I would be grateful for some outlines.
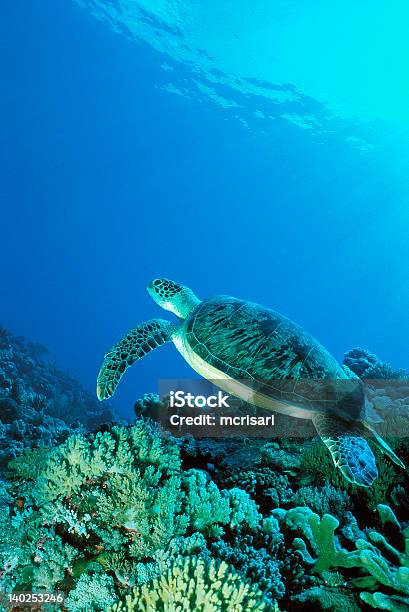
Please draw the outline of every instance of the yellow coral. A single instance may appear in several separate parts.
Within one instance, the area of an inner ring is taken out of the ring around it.
[[[178,557],[167,573],[149,584],[134,588],[133,592],[126,597],[124,601],[113,606],[106,612],[150,612],[154,610],[158,612],[213,612],[277,611],[279,609],[265,601],[261,592],[255,589],[238,574],[224,562],[219,563],[214,560],[209,562],[199,557]]]

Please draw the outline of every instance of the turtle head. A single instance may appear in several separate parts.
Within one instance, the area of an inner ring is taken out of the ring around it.
[[[186,319],[194,308],[201,302],[191,290],[187,287],[174,281],[163,278],[158,278],[151,281],[147,288],[149,294],[159,306],[174,313],[178,318]]]

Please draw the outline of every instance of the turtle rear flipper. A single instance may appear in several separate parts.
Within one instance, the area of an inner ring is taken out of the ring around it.
[[[374,455],[369,445],[363,436],[364,428],[361,423],[349,423],[344,420],[332,415],[319,414],[313,418],[313,422],[322,440],[329,450],[333,459],[335,466],[339,468],[346,479],[352,483],[361,486],[369,487],[377,477],[378,473]]]
[[[120,342],[115,345],[105,354],[103,363],[99,372],[97,380],[97,393],[98,399],[103,400],[107,399],[113,395],[119,382],[127,368],[157,347],[171,340],[172,334],[176,329],[175,325],[167,320],[159,319],[153,319],[143,323],[130,331],[126,335]]]

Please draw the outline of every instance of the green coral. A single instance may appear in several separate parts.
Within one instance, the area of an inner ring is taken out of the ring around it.
[[[78,554],[76,550],[68,542],[64,542],[54,531],[40,513],[29,506],[23,510],[10,505],[2,508],[2,528],[0,532],[0,560],[1,574],[0,587],[9,590],[16,588],[34,588],[40,590],[54,590],[55,583],[63,578],[67,569],[71,567]]]
[[[371,509],[375,510],[379,504],[385,504],[391,502],[391,495],[393,488],[404,480],[404,471],[397,469],[395,465],[389,460],[377,449],[373,448],[378,468],[378,477],[370,488],[364,491],[367,506]],[[388,439],[388,443],[390,443],[390,439]]]
[[[99,432],[95,435],[83,436],[73,436],[53,452],[39,478],[38,492],[44,501],[49,501],[61,496],[65,497],[79,492],[81,488],[93,481],[110,477],[115,474],[126,476],[139,469],[143,469],[148,466],[152,469],[156,469],[160,476],[169,476],[180,470],[181,462],[178,449],[175,444],[168,442],[160,437],[156,428],[147,420],[140,419],[133,427],[114,427],[108,432]]]
[[[129,612],[137,610],[141,612],[161,611],[166,612],[176,611],[183,612],[218,612],[223,611],[234,612],[278,610],[264,599],[262,593],[247,582],[224,562],[219,563],[214,560],[207,562],[204,558],[192,557],[178,558],[166,574],[155,580],[151,583],[134,589],[122,602],[109,608],[109,612]]]
[[[38,476],[44,466],[46,460],[50,453],[50,447],[39,447],[41,448],[25,449],[20,455],[9,462],[8,466],[15,477],[17,476],[23,479],[27,479],[32,480]]]
[[[165,547],[172,537],[184,533],[189,523],[189,516],[182,511],[183,493],[181,489],[180,462],[178,450],[174,445],[164,442],[147,422],[141,421],[131,428],[115,427],[110,431],[88,436],[76,436],[69,439],[51,454],[37,480],[34,490],[35,497],[42,503],[42,512],[47,514],[53,525],[73,535],[86,553],[91,553],[91,542],[108,551],[126,547],[130,557],[137,560],[151,557],[155,550]]]
[[[157,562],[161,573],[168,570],[174,563],[176,559],[182,556],[192,556],[210,559],[210,554],[208,548],[208,543],[205,537],[200,533],[193,533],[191,536],[174,538],[170,543],[166,550],[158,551],[155,555],[155,559]]]
[[[79,579],[75,587],[70,593],[64,603],[64,607],[71,612],[98,612],[101,610],[105,610],[107,606],[114,604],[118,599],[116,594],[112,577],[104,573],[97,573],[91,574],[83,574]]]
[[[2,510],[2,528],[0,531],[0,547],[1,573],[0,590],[11,590],[16,586],[18,579],[19,569],[24,568],[30,568],[31,564],[31,554],[30,547],[20,547],[21,541],[29,540],[31,545],[35,547],[35,537],[38,532],[39,526],[32,521],[31,512],[27,510],[23,513],[15,512],[9,507],[3,505]]]
[[[376,608],[398,612],[409,609],[409,527],[402,528],[393,511],[387,506],[379,505],[378,510],[381,521],[385,526],[399,530],[403,544],[403,550],[400,550],[391,544],[385,536],[377,531],[369,531],[368,536],[369,543],[361,549],[361,562],[370,575],[371,579],[355,580],[355,586],[367,586],[376,592],[363,591],[360,596],[362,600]],[[386,594],[377,590],[386,586]]]
[[[351,506],[351,502],[347,492],[337,489],[332,485],[327,482],[324,486],[320,487],[309,486],[301,487],[295,494],[291,502],[293,506],[307,506],[319,515],[328,514],[332,514],[338,517],[342,517],[348,510]]]
[[[276,557],[276,553],[281,543],[282,536],[279,532],[263,538],[263,533],[259,531],[254,536],[249,534],[244,535],[240,534],[234,536],[231,541],[226,542],[221,539],[212,544],[211,550],[213,555],[231,565],[243,576],[259,586],[268,598],[281,599],[285,593],[285,589],[281,573],[281,563]]]
[[[203,454],[197,464],[206,469],[183,470],[179,446],[172,438],[163,437],[149,419],[140,419],[132,427],[113,426],[107,431],[71,437],[55,450],[39,449],[24,453],[10,464],[11,484],[0,483],[2,526],[0,533],[0,588],[7,590],[64,591],[69,612],[101,610],[110,605],[119,610],[142,609],[190,610],[192,606],[208,605],[224,610],[274,609],[277,599],[285,606],[301,606],[319,600],[323,610],[333,600],[346,610],[348,602],[353,606],[360,593],[362,603],[395,611],[409,604],[408,534],[388,506],[378,505],[380,531],[361,531],[350,511],[348,496],[327,483],[322,486],[303,486],[293,493],[294,473],[281,474],[271,467],[244,465],[240,471],[237,457],[247,457],[246,453],[237,451],[230,488],[222,490],[210,477],[210,472],[220,481],[217,470]],[[257,498],[262,510],[282,500],[286,508],[296,502],[300,505],[288,509],[276,508],[265,518],[253,498],[240,486],[239,473],[250,475],[247,488],[251,490],[254,475]],[[273,448],[265,444],[259,448],[265,453]],[[225,607],[229,592],[233,608]]]
[[[359,551],[350,552],[342,548],[339,544],[335,536],[335,531],[339,525],[339,521],[332,515],[326,514],[321,518],[308,507],[296,507],[285,512],[285,526],[290,529],[300,530],[306,539],[295,538],[293,545],[301,553],[303,557],[309,564],[313,565],[314,571],[319,572],[335,567],[343,567],[348,568],[360,566]],[[308,542],[309,548],[306,545],[305,539]]]
[[[155,428],[147,421],[141,421],[132,427],[114,427],[111,431],[87,436],[73,436],[50,454],[42,454],[43,465],[39,465],[39,450],[27,452],[10,466],[18,480],[10,488],[13,503],[23,484],[26,495],[24,512],[11,503],[4,510],[4,528],[0,537],[0,561],[3,568],[1,582],[4,587],[11,588],[22,584],[28,588],[52,590],[57,583],[63,583],[67,573],[79,556],[87,560],[96,558],[103,567],[106,563],[102,553],[125,551],[127,561],[147,560],[157,550],[166,546],[172,538],[185,532],[189,523],[189,516],[182,511],[183,492],[181,488],[180,457],[176,446],[160,438]],[[35,467],[30,474],[30,453]]]
[[[222,535],[224,531],[222,525],[226,525],[229,523],[231,514],[229,500],[225,497],[223,497],[216,484],[212,481],[208,481],[204,472],[199,470],[190,470],[183,476],[183,482],[186,492],[186,504],[187,512],[190,518],[190,523],[193,530],[202,532],[211,537],[218,537]]]
[[[214,540],[228,533],[256,529],[261,518],[256,505],[245,492],[238,489],[223,491],[201,470],[182,471],[179,449],[175,442],[161,437],[157,428],[149,420],[141,419],[132,427],[113,427],[108,431],[72,437],[50,453],[38,450],[28,451],[9,466],[16,479],[2,494],[4,510],[4,528],[0,536],[1,585],[8,589],[18,587],[48,591],[58,588],[66,592],[78,591],[79,580],[88,575],[90,564],[95,565],[114,579],[115,593],[120,594],[160,576],[178,554],[207,554],[206,539]],[[22,508],[15,505],[23,489],[25,495]],[[35,469],[29,470],[31,458]]]
[[[360,612],[360,608],[351,592],[347,590],[320,585],[310,588],[291,598],[291,610],[302,610],[306,608],[317,612],[324,611]]]
[[[302,472],[313,475],[322,482],[329,481],[337,488],[351,492],[357,492],[357,486],[347,482],[340,472],[335,466],[331,457],[327,449],[320,439],[314,439],[311,443],[307,445],[301,459],[301,468]]]
[[[54,591],[56,585],[63,582],[67,572],[72,568],[79,555],[78,551],[68,543],[63,541],[61,537],[49,530],[47,538],[37,544],[33,560],[34,561],[31,588],[36,592],[43,591],[50,592]]]
[[[247,492],[237,488],[220,491],[215,483],[207,478],[205,472],[198,470],[188,470],[185,474],[182,481],[186,494],[186,511],[190,518],[190,524],[194,531],[199,531],[212,538],[221,537],[224,532],[223,525],[228,525],[232,529],[248,528],[253,529],[257,528],[261,518],[256,505]]]
[[[408,608],[408,598],[405,598],[394,595],[387,595],[380,592],[370,593],[364,591],[361,595],[362,602],[363,601],[374,608],[380,609],[385,611],[396,612],[407,612]]]
[[[321,574],[330,568],[360,568],[366,574],[352,580],[353,585],[361,590],[360,597],[366,603],[375,607],[396,612],[409,608],[409,527],[403,528],[389,506],[378,505],[378,512],[381,524],[390,531],[395,529],[404,545],[402,550],[393,546],[383,534],[377,531],[368,531],[367,539],[361,538],[356,539],[356,550],[348,551],[341,546],[335,532],[339,524],[338,520],[328,513],[321,518],[306,507],[295,508],[285,511],[275,512],[285,528],[301,532],[304,537],[294,539],[293,546],[302,556],[306,564],[312,567],[313,571]],[[386,592],[379,591],[382,587],[386,587]]]
[[[234,488],[223,492],[224,497],[228,500],[231,513],[229,522],[231,529],[239,529],[243,526],[252,530],[257,529],[260,523],[262,517],[258,510],[256,503],[252,500],[246,491],[238,488]]]

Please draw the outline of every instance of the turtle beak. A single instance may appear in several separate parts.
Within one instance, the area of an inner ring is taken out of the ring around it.
[[[157,279],[153,279],[147,286],[147,291],[150,296],[154,301],[158,303],[158,299],[159,295],[155,283]]]
[[[149,294],[151,294],[153,290],[154,284],[154,280],[155,279],[151,280],[149,284],[148,284],[146,288]]]

